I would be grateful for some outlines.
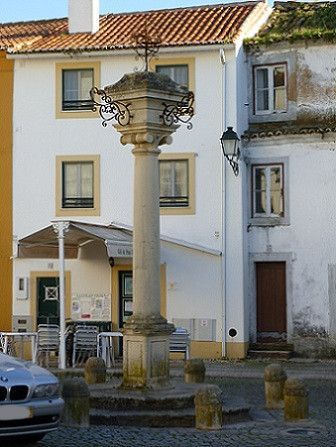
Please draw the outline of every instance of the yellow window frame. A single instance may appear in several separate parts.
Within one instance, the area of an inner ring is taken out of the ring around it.
[[[188,58],[179,57],[175,58],[167,57],[162,56],[162,57],[155,59],[150,60],[150,70],[154,72],[156,71],[156,66],[184,65],[188,65],[188,86],[189,90],[195,92],[195,59],[190,57]]]
[[[100,155],[61,155],[56,157],[56,183],[55,206],[55,214],[57,217],[68,216],[100,216]],[[94,208],[62,208],[62,197],[63,193],[62,188],[62,166],[63,162],[93,162],[93,176]]]
[[[195,183],[195,164],[196,153],[188,152],[182,152],[180,153],[161,153],[159,156],[159,160],[171,161],[186,160],[188,163],[188,193],[189,205],[186,207],[160,207],[160,215],[191,215],[196,214],[196,210]]]
[[[86,118],[84,119],[97,118],[99,113],[85,110],[68,111],[64,111],[62,107],[62,96],[63,88],[62,84],[63,80],[62,74],[63,70],[70,70],[93,69],[93,86],[100,86],[100,62],[93,62],[66,62],[56,63],[55,66],[56,92],[55,91],[56,102],[56,111],[55,111],[57,119],[71,119]]]

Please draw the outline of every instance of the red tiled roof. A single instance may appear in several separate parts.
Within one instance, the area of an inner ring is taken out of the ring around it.
[[[11,52],[18,53],[84,51],[123,49],[134,47],[133,34],[146,28],[149,35],[158,36],[161,41],[161,46],[173,46],[202,45],[233,42],[234,38],[238,35],[243,24],[252,11],[265,5],[262,1],[213,5],[206,6],[117,14],[108,14],[100,17],[100,30],[94,34],[84,33],[68,34],[68,19],[60,19],[0,24],[0,49],[6,49]]]

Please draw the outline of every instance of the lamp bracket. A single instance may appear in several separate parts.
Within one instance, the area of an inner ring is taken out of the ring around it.
[[[239,166],[238,161],[240,158],[240,151],[238,147],[237,156],[230,156],[224,153],[225,158],[227,159],[230,165],[233,170],[235,176],[238,176],[239,174]]]

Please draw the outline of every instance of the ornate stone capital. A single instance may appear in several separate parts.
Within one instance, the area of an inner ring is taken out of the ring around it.
[[[134,148],[132,152],[135,154],[139,153],[150,152],[159,154],[161,152],[158,147],[165,144],[171,144],[173,140],[170,134],[162,132],[162,130],[158,131],[154,129],[145,130],[135,129],[133,133],[131,128],[126,131],[128,132],[124,132],[120,129],[118,129],[122,134],[120,141],[122,145],[132,144]]]
[[[155,139],[156,141],[155,135],[147,131],[138,131],[137,129],[133,132],[128,131],[121,136],[120,140],[123,145],[130,144],[136,145],[149,144],[155,144]]]

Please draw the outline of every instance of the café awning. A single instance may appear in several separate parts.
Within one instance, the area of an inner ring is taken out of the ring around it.
[[[118,251],[121,257],[132,257],[132,234],[130,231],[111,225],[92,224],[73,221],[67,221],[69,226],[65,234],[64,243],[65,259],[77,259],[79,248],[95,240],[99,240],[106,244],[107,248],[107,255],[118,257]],[[52,224],[18,241],[18,258],[58,258],[58,238]]]

